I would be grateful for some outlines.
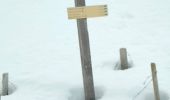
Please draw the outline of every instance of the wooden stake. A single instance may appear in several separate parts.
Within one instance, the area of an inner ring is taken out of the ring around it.
[[[78,29],[79,41],[80,48],[81,58],[82,69],[83,77],[84,88],[85,96],[85,100],[95,100],[95,93],[94,89],[93,76],[92,70],[91,59],[90,49],[89,38],[87,26],[87,19],[85,18],[83,19],[77,19],[77,25]],[[75,0],[75,6],[78,7],[85,6],[85,0]]]
[[[8,73],[4,73],[2,77],[2,95],[5,96],[3,95],[8,95]]]
[[[128,68],[128,64],[127,53],[126,48],[121,48],[120,51],[120,58],[121,66],[121,70],[129,69]]]
[[[154,90],[155,100],[160,100],[159,90],[158,83],[157,75],[156,64],[155,63],[151,63],[151,69],[152,73],[153,85]]]

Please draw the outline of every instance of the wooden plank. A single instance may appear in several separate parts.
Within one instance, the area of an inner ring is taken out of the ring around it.
[[[128,69],[128,64],[127,53],[126,48],[121,48],[120,51],[120,56],[121,70],[123,70]]]
[[[152,79],[153,81],[153,86],[154,90],[155,100],[160,100],[159,90],[158,83],[157,75],[156,64],[155,63],[151,63]]]
[[[4,73],[2,77],[2,95],[5,96],[3,95],[8,95],[8,73]]]
[[[95,17],[106,16],[108,14],[107,9],[107,5],[99,5],[95,6],[89,6],[77,7],[73,8],[73,7],[67,9],[68,13],[68,18],[71,19],[80,19],[84,18]]]
[[[94,89],[93,76],[92,70],[91,59],[90,49],[89,38],[87,26],[87,19],[85,18],[83,19],[77,19],[78,34],[79,38],[79,44],[80,48],[81,60],[82,70],[83,78],[84,90],[85,96],[85,100],[95,100],[95,93]],[[75,5],[76,7],[85,6],[85,0],[75,0]]]

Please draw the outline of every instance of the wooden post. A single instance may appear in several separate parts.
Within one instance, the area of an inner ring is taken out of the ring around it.
[[[80,48],[81,60],[82,68],[83,78],[84,88],[85,96],[85,100],[95,100],[95,93],[94,89],[93,76],[92,70],[91,59],[90,48],[89,39],[87,25],[87,19],[85,18],[81,19],[77,19],[78,34],[79,38],[79,44]],[[76,7],[85,6],[85,0],[75,0],[75,5]]]
[[[128,64],[127,53],[126,48],[121,48],[120,51],[120,58],[121,66],[121,70],[129,69],[128,68]]]
[[[154,90],[155,100],[160,100],[159,91],[158,82],[157,75],[156,64],[155,63],[151,63],[152,79],[153,81],[153,86]]]
[[[8,95],[8,73],[3,73],[2,80],[2,95],[5,96],[3,95]]]

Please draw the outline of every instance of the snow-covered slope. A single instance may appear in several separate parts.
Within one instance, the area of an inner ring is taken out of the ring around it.
[[[81,67],[77,32],[76,21],[67,19],[67,7],[71,7],[74,6],[74,0],[63,1],[49,0],[1,0],[0,3],[0,72],[9,72],[10,84],[10,91],[14,92],[8,96],[2,97],[2,100],[77,100],[83,100],[82,79]],[[160,100],[169,100],[170,92],[170,79],[168,78],[170,69],[170,46],[169,48],[170,40],[170,11],[169,0],[109,0],[87,0],[87,5],[108,4],[109,10],[109,16],[105,17],[88,19],[89,32],[93,66],[94,82],[96,90],[96,97],[100,100],[153,100],[153,93],[152,84],[150,80],[151,73],[150,68],[150,63],[154,62],[157,64],[160,92],[162,99]],[[133,63],[133,68],[123,71],[114,70],[114,67],[119,63],[119,49],[123,47],[127,48],[130,62]],[[138,93],[148,84],[148,85],[139,95]]]

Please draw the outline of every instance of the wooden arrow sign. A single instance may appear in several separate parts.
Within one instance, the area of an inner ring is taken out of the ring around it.
[[[108,15],[107,6],[108,5],[98,5],[96,6],[90,6],[76,7],[72,7],[67,9],[68,13],[68,18],[71,19],[79,19],[93,17],[97,17],[104,16]]]

